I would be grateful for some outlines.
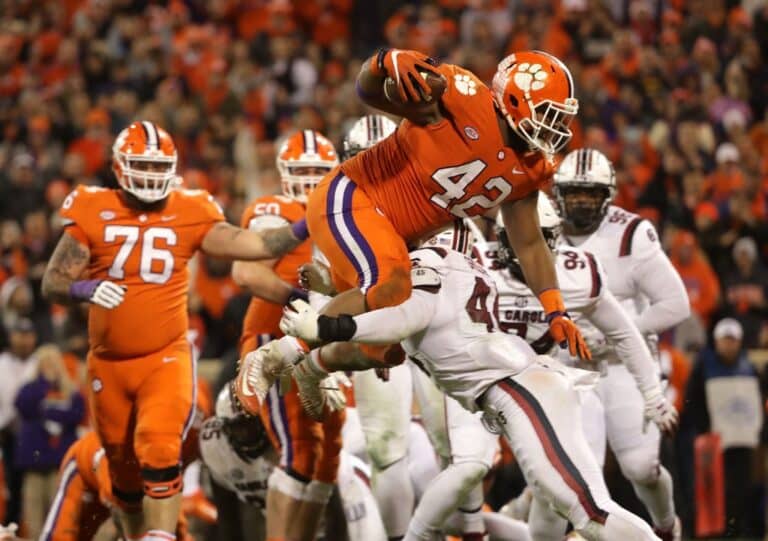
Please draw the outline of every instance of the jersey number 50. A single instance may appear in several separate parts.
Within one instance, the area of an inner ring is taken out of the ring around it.
[[[163,240],[167,246],[176,246],[178,237],[173,229],[160,227],[151,227],[146,229],[142,237],[139,270],[139,276],[146,283],[163,284],[168,281],[172,273],[174,265],[174,258],[170,250],[155,247],[155,241],[159,239]],[[120,238],[124,239],[111,266],[108,271],[109,276],[116,279],[125,279],[125,263],[139,240],[140,230],[139,226],[109,225],[105,227],[104,236],[105,242],[115,242]],[[159,263],[161,270],[157,271],[153,270],[153,266],[158,267],[155,263]]]
[[[493,200],[482,194],[472,196],[462,203],[456,203],[466,195],[468,185],[477,179],[488,165],[481,160],[477,159],[461,165],[442,168],[434,172],[432,177],[446,192],[439,194],[435,194],[429,199],[434,203],[444,209],[448,209],[453,215],[462,218],[469,217],[468,210],[475,206],[480,207],[481,211],[493,208],[504,202],[512,191],[512,186],[504,177],[498,176],[490,178],[482,187],[487,191],[498,190],[498,196]]]

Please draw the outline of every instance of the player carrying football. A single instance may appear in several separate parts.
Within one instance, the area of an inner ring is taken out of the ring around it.
[[[180,446],[192,419],[195,373],[186,336],[188,327],[187,306],[188,276],[186,264],[198,249],[214,257],[248,260],[273,258],[300,244],[288,226],[262,234],[228,225],[220,209],[207,192],[175,189],[177,154],[171,136],[150,121],[134,122],[119,134],[113,146],[113,170],[121,187],[114,190],[80,185],[65,199],[61,212],[65,229],[46,270],[42,285],[44,295],[59,303],[90,302],[88,376],[96,430],[108,457],[112,489],[128,538],[148,541],[173,539],[181,498]]]
[[[588,358],[590,354],[578,330],[565,311],[550,252],[540,230],[536,210],[538,192],[552,175],[551,155],[564,147],[572,135],[568,126],[578,109],[572,78],[566,66],[555,57],[535,50],[508,55],[499,65],[490,89],[470,72],[456,65],[438,64],[419,52],[384,48],[365,63],[357,80],[358,94],[369,105],[404,118],[394,135],[342,164],[327,175],[310,196],[306,221],[312,239],[328,260],[338,295],[323,310],[327,315],[354,314],[402,303],[412,292],[407,244],[416,244],[455,219],[485,213],[499,206],[508,235],[530,287],[540,299],[554,340],[575,355]],[[372,359],[397,364],[403,357],[389,354],[392,347],[369,348]],[[259,367],[251,371],[252,391],[262,401],[266,390]],[[387,77],[394,79],[401,101],[389,100],[384,90]],[[446,89],[440,96],[430,96],[435,78],[444,78]],[[257,400],[237,394],[244,404],[250,399],[258,410]]]

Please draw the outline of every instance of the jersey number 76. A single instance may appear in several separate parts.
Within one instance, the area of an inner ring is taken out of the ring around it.
[[[125,278],[125,265],[141,236],[139,275],[144,282],[156,284],[164,284],[170,279],[174,266],[174,257],[170,250],[155,247],[155,241],[160,240],[165,242],[166,246],[175,246],[177,242],[177,235],[173,229],[162,227],[151,227],[146,229],[142,235],[139,226],[115,225],[106,225],[104,232],[104,240],[109,243],[123,241],[108,272],[109,277],[121,280]]]

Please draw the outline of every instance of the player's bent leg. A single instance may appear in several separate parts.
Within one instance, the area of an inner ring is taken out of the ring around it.
[[[174,538],[182,500],[181,492],[182,488],[181,451],[183,441],[194,419],[194,409],[196,389],[195,370],[190,350],[186,340],[181,341],[141,361],[147,376],[139,388],[135,399],[136,417],[136,428],[134,436],[134,449],[140,464],[145,498],[143,503],[145,535],[168,539]]]
[[[354,373],[355,398],[368,453],[372,465],[373,489],[386,530],[389,537],[399,537],[405,534],[415,504],[415,500],[409,474],[408,455],[408,440],[412,398],[411,371],[405,364],[390,368],[389,381],[384,382],[371,370]]]
[[[530,511],[528,517],[528,524],[531,537],[536,541],[562,541],[567,529],[568,521],[554,510],[547,502],[537,498],[534,498],[531,503]]]
[[[268,480],[268,486],[266,506],[267,510],[266,531],[267,541],[286,541],[288,537],[288,524],[299,510],[308,482],[304,480],[300,480],[290,475],[279,467],[274,469]]]
[[[656,539],[651,529],[638,518],[623,510],[611,500],[602,477],[602,473],[586,443],[581,426],[581,415],[576,393],[564,375],[538,365],[533,365],[519,374],[495,384],[482,396],[483,406],[488,415],[496,416],[500,423],[535,497],[546,502],[559,514],[567,518],[578,532],[590,540],[626,539],[649,540]]]
[[[608,440],[623,474],[632,484],[637,495],[649,511],[654,525],[660,531],[671,531],[675,526],[676,518],[673,495],[673,483],[670,473],[659,463],[659,454],[661,435],[656,425],[643,426],[643,399],[628,370],[622,365],[609,365],[602,391],[606,415]]]
[[[65,457],[60,470],[57,491],[42,527],[40,539],[49,539],[57,541],[72,540],[78,539],[80,518],[81,502],[86,491],[84,483],[77,470],[77,464],[74,457]]]
[[[302,497],[302,502],[298,513],[291,522],[289,530],[289,539],[295,538],[300,540],[313,541],[317,534],[321,519],[324,515],[336,482],[341,458],[342,438],[341,434],[345,419],[345,411],[331,411],[322,422],[322,437],[319,452],[316,457],[312,481],[307,486]]]
[[[342,455],[338,478],[338,486],[347,524],[347,531],[350,539],[354,540],[387,541],[387,535],[374,497],[369,487],[370,479],[370,472],[366,464],[357,457],[344,451]]]
[[[404,541],[430,540],[435,532],[440,530],[449,516],[459,508],[469,495],[481,482],[488,470],[488,465],[478,462],[466,462],[459,464],[453,464],[439,474],[430,484],[422,498],[411,520]]]
[[[377,210],[375,205],[353,181],[339,171],[334,176],[325,178],[311,194],[306,216],[309,232],[318,249],[327,257],[335,279],[345,289],[354,284],[365,296],[367,310],[400,304],[410,296],[410,262],[406,245],[389,220]],[[362,312],[344,312],[340,310],[342,303],[350,303],[352,293],[348,297],[336,296],[326,307],[324,313],[331,314],[348,313],[355,315]]]

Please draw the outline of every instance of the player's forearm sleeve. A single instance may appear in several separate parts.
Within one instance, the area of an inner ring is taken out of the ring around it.
[[[431,320],[435,312],[438,295],[419,290],[413,290],[410,298],[398,306],[383,308],[353,317],[357,328],[351,341],[372,344],[390,344],[397,343],[425,328]]]
[[[667,257],[662,252],[658,253],[642,262],[636,270],[637,284],[640,291],[649,298],[649,306],[634,320],[637,327],[642,334],[657,333],[662,332],[676,325],[686,319],[690,314],[690,304],[687,292],[681,278]]]
[[[616,349],[616,353],[631,373],[636,382],[639,389],[643,392],[653,389],[659,384],[659,379],[656,364],[643,338],[615,297],[606,290],[599,300],[587,315],[590,321],[609,339]]]

